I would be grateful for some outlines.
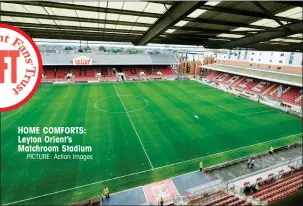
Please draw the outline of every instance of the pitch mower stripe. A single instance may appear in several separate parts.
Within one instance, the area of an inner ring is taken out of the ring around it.
[[[295,134],[279,138],[272,140],[267,141],[259,143],[230,150],[210,155],[199,157],[188,160],[175,163],[151,169],[145,170],[138,172],[125,175],[113,178],[100,181],[91,183],[84,185],[79,186],[72,188],[67,189],[54,192],[30,198],[17,201],[4,204],[2,205],[10,205],[14,204],[31,200],[60,193],[68,191],[75,189],[83,188],[84,187],[93,185],[109,181],[118,179],[135,175],[151,171],[156,170],[167,167],[184,163],[192,161],[199,159],[202,159],[220,154],[222,154],[233,151],[262,144],[269,142],[286,138],[298,135],[303,133],[299,133]]]
[[[138,138],[143,149],[148,160],[150,164],[152,169],[154,168],[147,153],[141,140],[139,134],[138,134],[136,129],[132,121],[126,108],[125,107],[125,106],[116,88],[114,84],[113,85],[113,86],[121,102],[128,117],[135,132]]]

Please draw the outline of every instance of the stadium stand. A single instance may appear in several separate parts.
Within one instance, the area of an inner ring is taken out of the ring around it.
[[[220,206],[227,205],[231,205],[235,206],[240,205],[252,205],[252,203],[250,202],[248,202],[242,197],[231,194],[225,193],[227,192],[220,190],[222,191],[211,193],[213,194],[208,194],[205,196],[200,197],[191,199],[188,200],[187,204],[190,205],[202,205],[207,206],[216,205]]]
[[[277,83],[277,82],[268,81],[260,79],[238,75],[226,73],[226,72],[213,71],[209,73],[207,72],[202,73],[203,79],[209,82],[213,82],[217,84],[217,87],[223,86],[224,87],[228,87],[237,91],[241,91],[245,92],[250,95],[257,95],[261,96],[262,95],[270,98],[281,103],[288,105],[288,109],[292,105],[301,107],[303,104],[303,91],[301,87]]]
[[[63,78],[61,79],[65,78],[66,74],[69,73],[70,73],[70,68],[64,67],[59,67],[58,69],[57,67],[56,74],[57,79],[58,78]]]
[[[206,76],[204,77],[208,80],[211,81],[219,76],[221,73],[216,71],[214,71],[212,72]]]
[[[252,91],[252,87],[253,88],[260,83],[260,80],[255,79],[251,78],[245,78],[243,79],[235,85],[236,88],[241,89],[248,91]],[[256,93],[258,93],[257,91]]]
[[[293,87],[286,85],[276,85],[278,86],[274,87],[265,94],[266,95],[272,98],[277,99],[281,99],[292,104],[298,105],[299,106],[303,105],[302,96],[302,88],[297,87]]]
[[[44,66],[44,71],[45,77],[42,81],[62,81],[66,80],[66,74],[71,72],[73,75],[72,81],[96,80],[101,81],[118,81],[118,73],[123,73],[127,77],[123,80],[143,80],[139,75],[140,72],[144,72],[146,78],[151,79],[174,78],[176,75],[171,66],[179,64],[178,59],[173,55],[124,55],[120,54],[112,55],[108,55],[88,53],[83,56],[77,56],[77,54],[69,54],[65,53],[63,54],[50,54],[43,56],[43,61],[45,65],[52,65],[50,66]],[[84,62],[89,62],[92,64],[85,65],[81,64]]]
[[[82,77],[80,70],[82,69],[77,67],[76,68],[72,68],[70,72],[72,73],[75,78],[82,78],[85,76],[83,75]]]
[[[83,74],[87,77],[95,77],[96,73],[94,68],[91,68],[87,67],[87,69],[86,67],[84,71],[82,71],[82,75]]]
[[[52,79],[56,78],[55,73],[55,68],[53,67],[47,67],[49,66],[43,68],[43,72],[45,76],[46,79]]]
[[[187,195],[187,204],[190,205],[258,205],[263,205],[274,203],[280,199],[298,191],[302,188],[303,177],[302,164],[302,157],[286,161],[284,163],[265,168],[259,172],[253,172],[252,174],[248,174],[232,179],[225,183],[220,182],[212,185],[210,188],[203,185],[200,186],[201,190],[197,187],[186,190],[189,191],[195,191]],[[215,174],[218,167],[208,168],[210,170],[214,170]],[[223,168],[229,165],[228,163],[224,163]],[[284,148],[279,148],[280,152]],[[231,166],[234,163],[230,163]]]

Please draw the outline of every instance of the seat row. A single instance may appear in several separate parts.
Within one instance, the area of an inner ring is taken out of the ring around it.
[[[299,188],[294,188],[292,189],[287,191],[268,200],[267,203],[272,203],[278,200],[291,194],[297,191],[298,189]]]
[[[271,187],[262,188],[264,187],[262,187],[259,192],[253,195],[254,198],[258,197],[262,195],[277,189],[294,182],[297,182],[298,180],[302,180],[302,177],[300,176],[295,177],[290,179],[283,180],[285,181],[280,181],[276,184],[273,184],[277,182],[275,182],[271,184],[270,183]]]
[[[298,181],[291,183],[293,184],[281,186],[283,187],[280,189],[275,190],[272,192],[267,194],[260,197],[260,200],[264,201],[265,200],[278,194],[282,192],[284,192],[290,189],[292,189],[299,186],[300,185],[302,185],[302,179],[300,180],[296,180]]]

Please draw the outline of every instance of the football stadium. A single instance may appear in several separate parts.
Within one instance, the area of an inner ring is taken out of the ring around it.
[[[234,205],[286,205],[301,204],[302,188],[302,112],[303,100],[302,77],[302,30],[302,1],[243,2],[239,1],[142,1],[138,2],[120,1],[61,2],[57,1],[11,1],[0,3],[0,22],[18,27],[27,33],[38,45],[42,56],[43,74],[39,88],[29,101],[16,109],[1,113],[1,205]]]

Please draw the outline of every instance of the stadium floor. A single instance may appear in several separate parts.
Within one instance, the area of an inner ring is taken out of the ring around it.
[[[21,108],[2,114],[1,138],[1,204],[67,204],[100,195],[105,185],[113,192],[149,183],[198,169],[199,161],[203,159],[205,167],[267,150],[272,146],[278,147],[302,140],[302,120],[274,109],[221,91],[193,81],[160,81],[158,82],[114,83],[74,85],[49,85],[41,86],[33,98]],[[56,126],[73,126],[86,127],[86,135],[73,135],[73,144],[91,145],[93,149],[93,160],[26,160],[24,153],[17,152],[17,126],[37,126],[41,127]]]

